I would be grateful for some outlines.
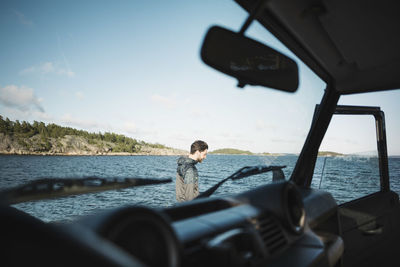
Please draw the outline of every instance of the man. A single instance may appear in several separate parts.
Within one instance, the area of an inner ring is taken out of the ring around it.
[[[188,156],[184,156],[180,157],[177,161],[177,166],[176,189],[176,198],[178,202],[188,201],[194,199],[199,195],[198,174],[197,169],[195,165],[200,162],[200,163],[206,158],[208,150],[208,146],[206,142],[200,140],[196,140],[191,146],[190,153]]]

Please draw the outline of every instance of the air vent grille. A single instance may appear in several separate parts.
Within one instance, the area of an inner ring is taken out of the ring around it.
[[[270,255],[277,253],[283,249],[287,246],[288,242],[280,226],[273,217],[263,217],[258,219],[258,230],[261,237]]]

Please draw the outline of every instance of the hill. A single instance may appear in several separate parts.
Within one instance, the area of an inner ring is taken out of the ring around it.
[[[123,135],[112,133],[90,133],[86,131],[74,129],[69,127],[64,127],[54,124],[48,124],[46,125],[42,122],[35,121],[31,124],[27,122],[11,121],[7,118],[5,120],[0,115],[0,154],[28,154],[51,155],[180,155],[187,154],[187,151],[176,149],[159,144],[153,144],[127,137]]]
[[[250,151],[237,149],[231,148],[222,148],[224,149],[220,149],[209,152],[209,154],[231,155],[248,155],[267,156],[278,156],[291,155],[293,154],[283,153],[270,153],[266,152],[260,153],[254,153]]]
[[[334,157],[337,156],[344,156],[345,154],[335,152],[329,151],[319,151],[318,153],[318,157],[319,156]]]
[[[238,155],[253,155],[255,154],[249,151],[246,151],[237,149],[229,148],[224,148],[222,149],[215,150],[211,152],[208,153],[213,154],[221,154]]]
[[[241,149],[227,148],[222,148],[224,149],[220,149],[209,152],[209,154],[236,155],[250,155],[269,156],[280,156],[291,155],[295,155],[297,154],[279,153],[270,153],[266,152],[262,153],[254,153],[250,151],[240,150]],[[325,156],[329,157],[340,156],[344,156],[345,154],[329,151],[320,151],[319,153],[318,151],[318,156]]]

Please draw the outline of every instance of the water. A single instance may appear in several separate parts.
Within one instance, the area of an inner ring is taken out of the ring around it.
[[[345,157],[338,157],[318,158],[312,183],[312,188],[319,188],[330,192],[339,204],[358,198],[359,198],[380,190],[380,185],[379,162],[377,157],[371,156],[347,156]],[[393,180],[398,181],[400,171],[394,167],[400,166],[400,158],[391,158],[389,161],[389,166],[393,171],[390,176]],[[392,184],[392,189],[399,191],[398,185],[394,186]],[[321,178],[322,171],[323,172],[322,181]]]
[[[21,203],[14,206],[44,221],[61,221],[72,220],[80,216],[92,213],[99,210],[134,204],[144,205],[152,207],[168,207],[176,204],[175,195],[176,156],[12,156],[0,155],[0,189],[17,186],[41,178],[77,178],[91,176],[117,178],[135,177],[140,178],[173,179],[173,183],[146,186],[66,197],[62,198]],[[325,162],[324,174],[321,182],[321,174],[324,163],[324,158],[319,158],[316,165],[312,187],[318,188],[321,183],[321,189],[330,191],[339,203],[367,194],[371,190],[379,191],[379,172],[376,158],[366,158],[347,157],[343,158],[328,158]],[[197,165],[200,177],[200,192],[204,191],[230,175],[243,166],[266,165],[287,165],[283,170],[286,177],[290,177],[298,156],[281,156],[277,157],[267,156],[221,155],[209,155],[203,163]],[[272,181],[272,173],[266,173],[249,177],[236,181],[228,181],[217,190],[213,196],[225,196],[229,194],[242,192]],[[391,187],[393,191],[400,193],[400,157],[389,158],[389,169],[391,180]]]

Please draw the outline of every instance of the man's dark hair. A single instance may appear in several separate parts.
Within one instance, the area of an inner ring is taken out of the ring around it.
[[[190,154],[194,154],[197,151],[201,152],[207,149],[208,149],[208,144],[206,142],[199,140],[196,141],[191,144]]]

